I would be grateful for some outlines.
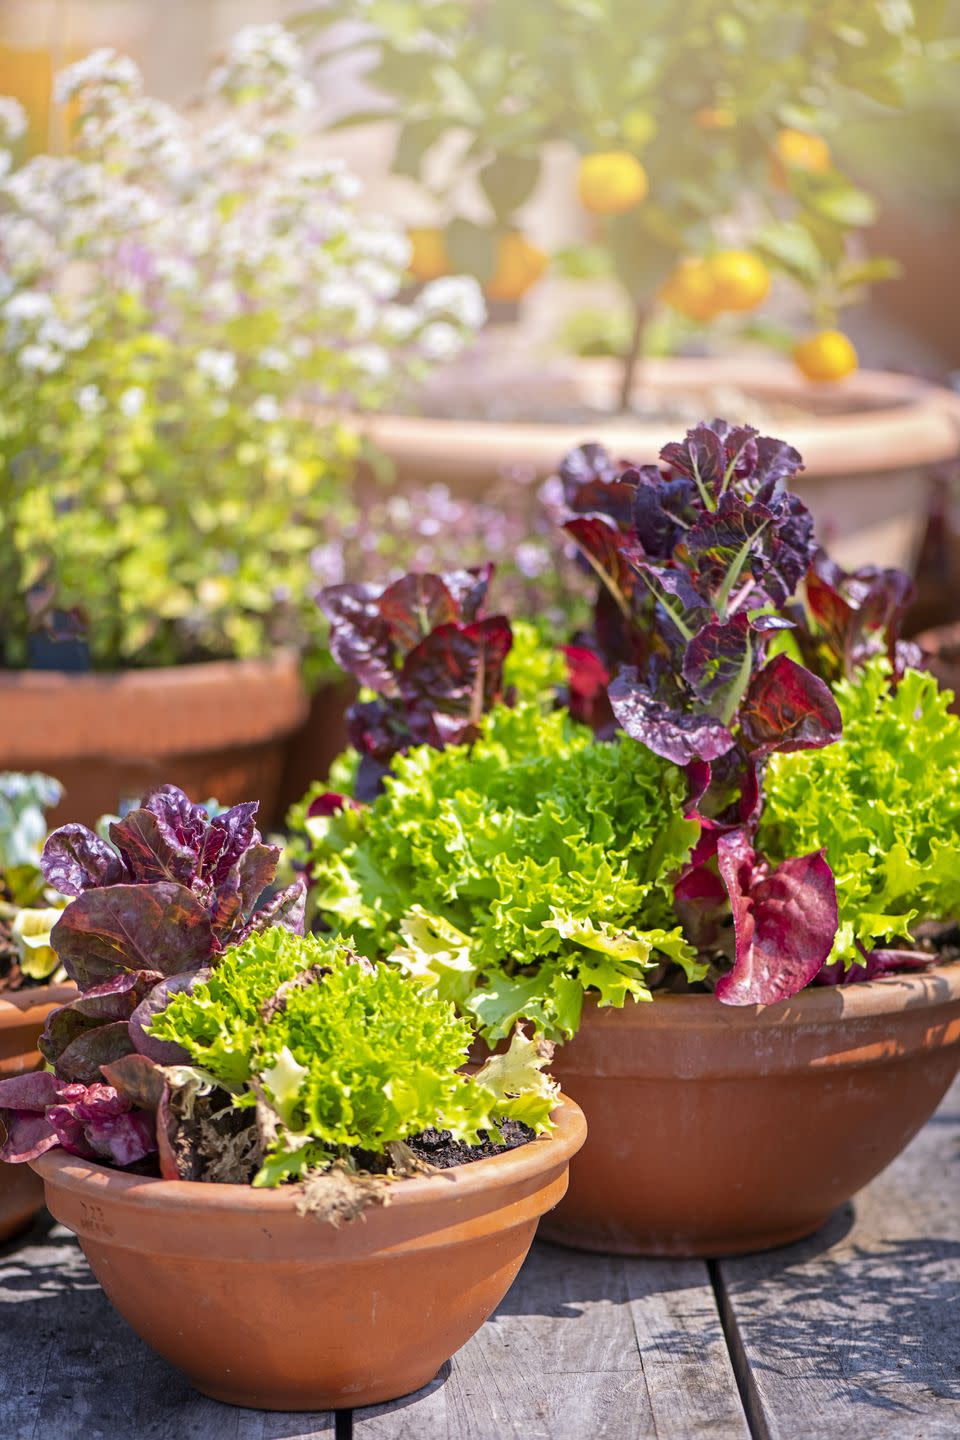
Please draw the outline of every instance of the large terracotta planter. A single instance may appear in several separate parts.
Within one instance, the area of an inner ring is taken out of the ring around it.
[[[926,631],[916,637],[916,641],[921,647],[925,666],[932,672],[941,687],[951,690],[955,696],[951,709],[960,714],[960,622]]]
[[[590,1137],[572,1170],[568,1195],[543,1227],[547,1238],[579,1248],[629,1254],[712,1256],[748,1252],[787,1243],[811,1233],[893,1159],[931,1115],[960,1066],[960,963],[918,975],[894,977],[843,988],[816,988],[769,1007],[727,1007],[710,996],[665,996],[621,1010],[588,1008],[576,1039],[557,1050],[553,1072],[587,1115]]]
[[[117,1309],[141,1336],[206,1394],[228,1403],[277,1410],[319,1410],[372,1404],[412,1392],[430,1381],[446,1359],[480,1327],[506,1293],[530,1247],[540,1216],[558,1201],[566,1188],[568,1161],[584,1142],[585,1122],[576,1104],[562,1100],[554,1134],[513,1151],[433,1176],[397,1183],[388,1206],[370,1208],[359,1219],[336,1228],[296,1212],[297,1191],[141,1179],[77,1160],[57,1148],[34,1162],[54,1216],[76,1232],[94,1272]]]
[[[912,377],[863,370],[837,386],[814,386],[780,363],[716,359],[675,359],[645,362],[637,388],[645,402],[662,402],[665,412],[680,410],[707,421],[718,413],[729,419],[754,423],[796,445],[807,465],[794,487],[812,509],[821,538],[842,563],[852,566],[870,563],[908,565],[919,539],[926,506],[925,468],[960,454],[960,401],[950,392]],[[572,370],[570,401],[591,408],[595,418],[569,423],[520,423],[379,415],[365,422],[366,434],[391,461],[400,487],[438,483],[478,496],[513,473],[546,478],[567,450],[586,440],[601,440],[618,456],[651,463],[666,442],[677,439],[686,427],[684,419],[636,420],[613,415],[618,369],[611,361],[588,359]],[[773,406],[775,418],[765,419],[763,411]]]
[[[43,1061],[36,1045],[46,1017],[55,1008],[73,997],[76,988],[71,985],[30,988],[0,996],[0,1079],[38,1069]],[[42,1185],[26,1166],[0,1163],[0,1244],[25,1226],[43,1203]]]
[[[224,804],[259,798],[264,822],[273,823],[286,740],[306,718],[307,705],[294,652],[282,651],[267,659],[217,662],[111,673],[0,670],[0,769],[41,770],[56,776],[65,786],[65,797],[51,818],[54,824],[68,820],[91,824],[103,813],[115,811],[120,798],[139,798],[149,787],[166,782],[177,784],[196,801],[215,798]]]

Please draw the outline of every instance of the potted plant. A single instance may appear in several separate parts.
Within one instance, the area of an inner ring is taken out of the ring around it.
[[[314,603],[310,556],[325,541],[328,516],[350,508],[349,488],[359,443],[343,411],[382,403],[403,371],[422,374],[435,357],[453,354],[483,306],[473,281],[450,278],[409,305],[397,302],[410,246],[398,228],[356,209],[357,182],[339,166],[310,157],[307,114],[314,99],[296,42],[279,25],[242,30],[211,77],[201,107],[184,115],[146,94],[134,63],[110,51],[96,51],[59,77],[57,95],[76,114],[74,144],[65,156],[35,155],[0,179],[0,254],[6,279],[0,302],[0,369],[6,402],[0,434],[0,497],[5,521],[0,546],[0,757],[5,764],[53,771],[69,791],[70,813],[89,821],[170,775],[199,798],[215,793],[226,804],[249,792],[274,803],[285,742],[305,717],[301,666],[312,683],[329,673],[322,619]],[[0,108],[0,140],[9,148],[23,122],[14,101]],[[318,427],[313,410],[321,399],[329,418]]]
[[[415,577],[379,596],[337,589],[322,598],[332,618],[334,653],[372,693],[350,716],[354,749],[291,819],[303,834],[316,921],[455,1002],[494,1046],[522,1019],[561,1042],[555,1073],[587,1113],[591,1136],[548,1234],[569,1244],[628,1252],[718,1254],[758,1248],[806,1235],[889,1161],[931,1113],[960,1063],[960,933],[960,719],[895,633],[911,587],[898,571],[843,572],[816,547],[810,513],[788,487],[801,458],[785,443],[718,421],[665,448],[659,466],[623,469],[596,445],[574,452],[561,466],[569,510],[565,535],[600,582],[592,627],[566,648],[565,706],[550,705],[504,683],[507,619],[452,611],[440,577]]]
[[[39,1067],[43,1060],[36,1046],[44,1021],[51,1010],[71,994],[72,989],[49,943],[49,933],[60,913],[40,871],[40,851],[47,832],[46,812],[60,799],[60,785],[47,775],[0,772],[0,1077],[19,1075]],[[42,1188],[31,1173],[0,1163],[0,1244],[24,1226],[42,1203]]]
[[[375,1403],[421,1387],[484,1320],[503,1296],[528,1250],[540,1215],[564,1193],[568,1160],[584,1139],[584,1119],[543,1071],[551,1048],[517,1031],[507,1053],[464,1072],[472,1031],[450,1004],[387,967],[374,968],[334,938],[303,937],[303,885],[299,880],[264,902],[260,892],[273,879],[279,853],[259,841],[250,804],[212,818],[166,786],[110,829],[111,845],[77,824],[53,833],[42,854],[45,876],[73,899],[52,932],[52,944],[82,993],[50,1016],[40,1045],[54,1070],[0,1082],[6,1158],[34,1162],[54,1215],[74,1229],[111,1299],[136,1330],[205,1392],[230,1403],[285,1410]],[[420,1297],[418,1325],[407,1324],[412,1292]]]
[[[935,28],[907,11],[875,6],[853,24],[835,23],[812,0],[760,3],[741,15],[722,0],[705,0],[683,10],[608,0],[585,7],[558,0],[518,9],[510,0],[424,5],[415,0],[366,11],[363,30],[339,24],[355,7],[333,0],[303,22],[324,38],[323,60],[356,48],[374,58],[364,75],[376,100],[353,119],[397,122],[393,173],[420,182],[426,224],[414,229],[413,277],[425,280],[454,268],[477,276],[492,303],[521,299],[542,278],[549,259],[525,232],[554,201],[554,229],[566,223],[574,241],[554,257],[554,271],[605,285],[606,310],[620,309],[628,339],[618,355],[565,366],[530,360],[530,339],[491,335],[485,354],[446,370],[416,398],[423,415],[376,415],[369,432],[394,461],[401,482],[456,475],[458,485],[482,488],[498,470],[526,467],[545,477],[558,456],[591,431],[618,453],[652,461],[677,425],[714,412],[760,416],[780,428],[807,458],[801,491],[848,564],[906,559],[918,520],[915,496],[920,468],[956,454],[957,438],[946,393],[907,376],[857,371],[857,354],[838,317],[869,283],[895,272],[890,261],[865,256],[860,238],[875,216],[873,198],[846,177],[832,149],[840,94],[896,107],[907,61],[924,62]],[[800,335],[760,310],[776,276],[802,298],[808,321]],[[793,353],[793,367],[739,356],[750,338]],[[548,154],[552,175],[568,177],[563,197],[540,184]],[[658,351],[687,351],[683,359],[644,358],[655,334]]]

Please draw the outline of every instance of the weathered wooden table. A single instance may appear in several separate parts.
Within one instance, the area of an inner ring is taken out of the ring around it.
[[[960,1080],[942,1108],[898,1162],[813,1239],[776,1252],[724,1262],[622,1260],[538,1245],[497,1313],[424,1392],[394,1404],[350,1413],[299,1415],[236,1410],[203,1398],[138,1340],[106,1302],[71,1235],[48,1222],[0,1254],[0,1440],[337,1440],[352,1433],[360,1440],[675,1440],[956,1440],[960,1435]]]

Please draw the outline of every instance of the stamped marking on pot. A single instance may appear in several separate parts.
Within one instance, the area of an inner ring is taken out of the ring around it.
[[[80,1206],[82,1224],[85,1230],[91,1234],[111,1238],[115,1235],[115,1228],[106,1221],[103,1210],[101,1206],[81,1201]]]

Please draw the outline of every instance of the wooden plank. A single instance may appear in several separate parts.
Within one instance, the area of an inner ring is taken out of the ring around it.
[[[748,1368],[755,1435],[763,1440],[796,1440],[800,1437],[839,1437],[855,1440],[957,1440],[960,1423],[960,1079],[940,1109],[904,1154],[816,1237],[776,1252],[717,1264],[733,1343]]]
[[[706,1268],[698,1262],[644,1261],[584,1254],[540,1243],[536,1245],[515,1284],[494,1316],[449,1364],[430,1387],[404,1402],[354,1411],[355,1440],[521,1440],[678,1440],[709,1435],[714,1440],[746,1440],[748,1433]]]
[[[150,1351],[113,1309],[91,1274],[77,1243],[64,1228],[47,1224],[0,1252],[0,1435],[5,1440],[334,1440],[334,1419],[331,1414],[293,1415],[233,1408],[198,1395],[175,1369]]]

